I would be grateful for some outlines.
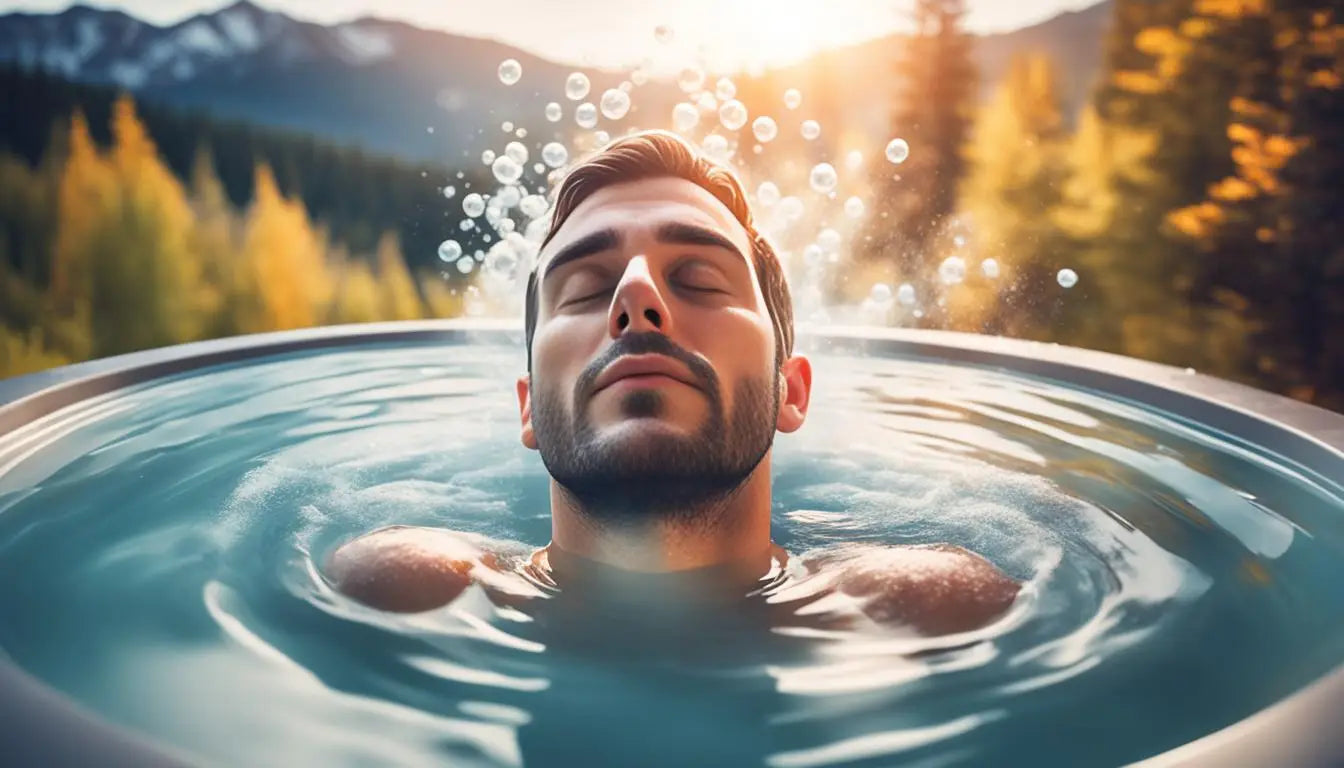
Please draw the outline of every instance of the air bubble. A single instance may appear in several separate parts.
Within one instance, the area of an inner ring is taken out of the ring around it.
[[[525,145],[516,141],[508,143],[505,148],[505,155],[521,166],[526,164],[529,157],[529,153]]]
[[[674,129],[683,132],[687,132],[694,128],[698,123],[699,119],[699,113],[696,107],[689,103],[682,102],[674,106],[672,116]]]
[[[887,145],[885,151],[886,158],[893,164],[898,164],[902,163],[908,158],[910,149],[908,144],[904,139],[896,138],[890,141]]]
[[[831,164],[823,162],[814,166],[809,175],[809,181],[811,188],[815,191],[823,194],[831,192],[835,187],[838,181],[837,172]]]
[[[485,202],[481,195],[477,193],[470,193],[463,198],[462,204],[463,212],[468,216],[474,218],[479,216],[485,211]]]
[[[732,80],[726,77],[718,79],[715,85],[715,97],[722,101],[726,101],[734,98],[736,94],[736,87]]]
[[[786,108],[793,110],[798,108],[801,104],[802,96],[799,90],[794,88],[786,89],[783,97]]]
[[[944,284],[952,285],[961,283],[965,277],[965,263],[963,259],[954,255],[945,259],[940,265],[938,271],[940,279]]]
[[[568,161],[568,150],[564,145],[558,142],[550,142],[543,147],[541,154],[543,162],[554,169],[562,166]]]
[[[764,207],[772,207],[780,201],[780,192],[777,186],[772,182],[766,181],[761,183],[757,189],[756,194],[757,202]]]
[[[512,184],[518,181],[522,174],[523,170],[521,166],[511,157],[507,155],[501,155],[495,159],[491,166],[491,169],[494,176],[501,184]]]
[[[618,120],[624,117],[629,111],[631,102],[629,95],[625,91],[618,89],[608,89],[602,95],[600,101],[602,114],[609,119]]]
[[[1078,283],[1078,276],[1074,270],[1065,268],[1058,271],[1056,278],[1059,285],[1064,288],[1071,288]]]
[[[544,115],[547,120],[551,122],[557,122],[561,120],[563,115],[561,105],[556,102],[549,102],[544,109]]]
[[[741,128],[746,122],[748,118],[748,112],[745,106],[739,100],[733,99],[724,102],[719,109],[719,120],[726,129],[735,131]]]
[[[459,272],[466,274],[470,273],[473,269],[475,265],[475,260],[470,256],[464,256],[457,260],[456,265]]]
[[[677,80],[678,85],[683,92],[692,93],[701,89],[703,85],[705,76],[701,69],[694,67],[689,67],[681,70],[678,75]]]
[[[1000,273],[1000,267],[996,260],[992,258],[987,258],[982,261],[981,266],[982,273],[986,278],[995,279],[999,277]]]
[[[565,94],[568,99],[572,101],[579,101],[586,97],[590,90],[590,82],[588,77],[584,74],[580,72],[573,72],[567,78],[565,84]]]
[[[521,77],[522,71],[521,63],[514,59],[506,59],[498,66],[498,76],[500,81],[506,85],[512,85],[518,82]]]
[[[598,111],[595,105],[590,102],[585,102],[576,108],[575,115],[575,121],[581,128],[592,129],[597,123],[598,115]]]
[[[774,120],[768,116],[760,116],[755,119],[752,124],[752,131],[757,140],[763,143],[767,143],[773,140],[777,136],[778,128]]]
[[[862,217],[865,211],[865,206],[862,199],[856,196],[851,196],[844,202],[844,212],[848,217],[856,219]]]
[[[815,120],[804,120],[801,126],[801,134],[804,139],[809,140],[814,140],[819,137],[821,130],[820,124]]]
[[[462,254],[462,246],[455,240],[450,239],[442,242],[438,248],[438,257],[445,262],[455,262]]]

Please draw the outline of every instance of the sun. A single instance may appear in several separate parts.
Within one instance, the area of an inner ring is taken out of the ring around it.
[[[789,64],[803,59],[823,49],[852,42],[880,33],[890,14],[889,4],[870,0],[727,0],[715,6],[715,17],[712,30],[706,29],[706,52],[734,69],[762,68]]]

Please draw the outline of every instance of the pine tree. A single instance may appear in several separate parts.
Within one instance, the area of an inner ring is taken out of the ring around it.
[[[904,138],[910,147],[908,160],[897,166],[880,159],[873,164],[877,174],[872,183],[874,196],[869,230],[860,239],[863,258],[892,262],[900,278],[915,283],[925,296],[946,245],[947,228],[956,204],[957,188],[967,165],[962,153],[969,133],[976,90],[971,38],[964,30],[965,0],[916,0],[912,16],[914,30],[899,60],[896,76],[901,85],[892,117],[892,136]],[[940,319],[930,314],[926,322],[937,323]]]
[[[1048,336],[1061,291],[1053,276],[1061,267],[1072,266],[1072,250],[1052,217],[1061,203],[1066,177],[1065,137],[1056,77],[1051,61],[1044,55],[1017,56],[992,103],[982,110],[969,151],[972,167],[963,189],[962,205],[971,222],[969,251],[958,252],[963,258],[972,252],[981,259],[993,258],[1000,274],[989,278],[975,265],[969,265],[966,284],[946,297],[953,327],[1040,338]]]
[[[1208,252],[1217,252],[1225,265],[1222,278],[1237,291],[1251,298],[1250,306],[1263,323],[1263,331],[1253,339],[1256,373],[1295,396],[1344,408],[1344,251],[1344,195],[1339,181],[1344,172],[1344,12],[1329,0],[1283,0],[1258,2],[1207,0],[1198,4],[1195,18],[1220,41],[1235,40],[1240,62],[1227,132],[1234,169],[1210,188],[1206,199],[1174,212],[1171,219],[1177,229]]]

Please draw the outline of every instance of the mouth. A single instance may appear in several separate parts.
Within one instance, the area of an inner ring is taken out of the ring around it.
[[[666,356],[653,354],[623,356],[607,366],[597,380],[593,395],[607,389],[653,388],[680,385],[699,389],[690,371],[682,364]]]
[[[684,386],[692,386],[668,374],[650,373],[648,374],[633,374],[619,378],[600,388],[595,393],[607,390],[622,390],[660,387],[677,385]]]

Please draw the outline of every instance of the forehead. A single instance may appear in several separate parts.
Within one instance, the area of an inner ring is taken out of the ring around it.
[[[654,232],[660,225],[670,222],[698,224],[719,231],[730,239],[745,257],[752,253],[751,243],[746,230],[727,207],[707,190],[691,181],[676,177],[661,177],[614,184],[600,189],[587,198],[574,209],[541,255],[542,271],[548,258],[565,245],[594,232],[606,229],[614,230],[624,236]]]

